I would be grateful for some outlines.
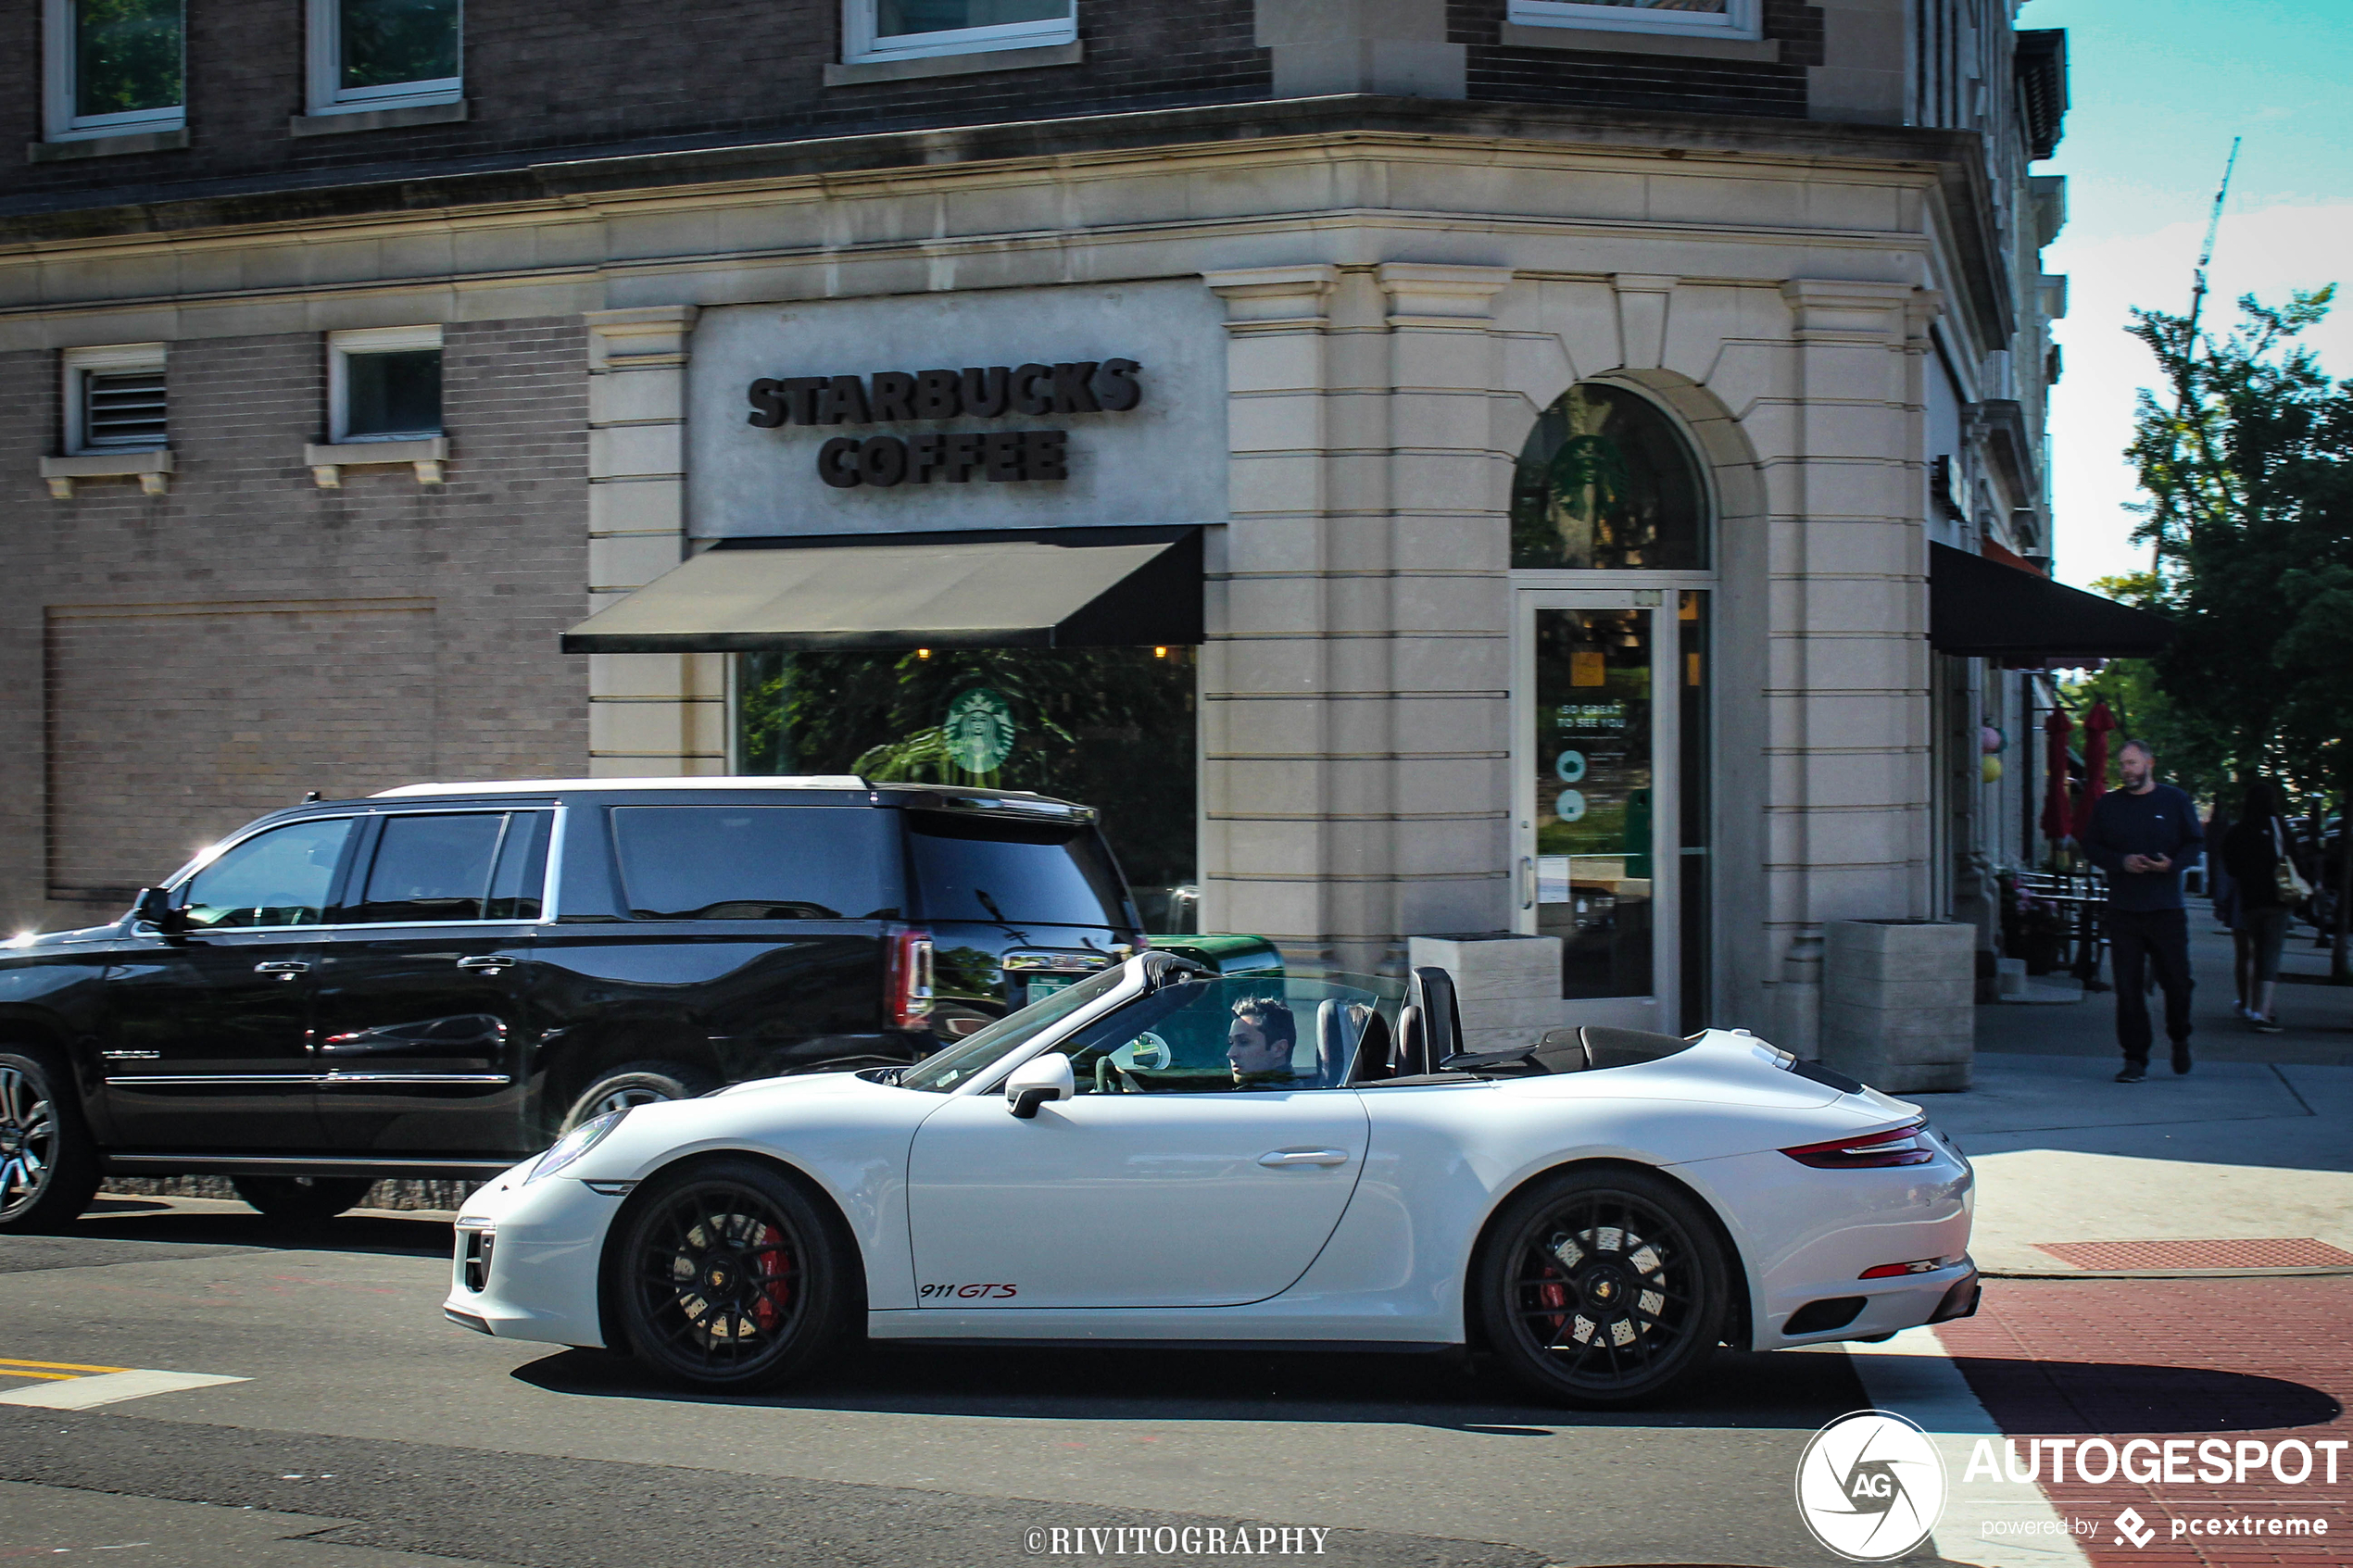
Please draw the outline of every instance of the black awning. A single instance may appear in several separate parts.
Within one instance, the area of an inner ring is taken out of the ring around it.
[[[2161,616],[2110,600],[1962,550],[1932,542],[1930,546],[1930,642],[1937,652],[2027,663],[2069,658],[2097,659],[2153,656],[2162,650],[2175,632],[2172,622]]]
[[[1003,646],[1085,647],[1191,645],[1203,641],[1202,530],[1198,528],[1106,528],[841,535],[730,540],[698,555],[565,633],[561,646],[569,653],[707,652],[783,649],[874,650]]]

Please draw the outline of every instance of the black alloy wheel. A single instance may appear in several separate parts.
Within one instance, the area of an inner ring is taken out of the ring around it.
[[[1589,1408],[1617,1408],[1657,1399],[1704,1369],[1723,1332],[1733,1271],[1699,1205],[1677,1185],[1638,1171],[1609,1168],[1542,1178],[1516,1196],[1499,1216],[1480,1268],[1479,1302],[1490,1345],[1516,1376],[1555,1401]]]
[[[565,1133],[599,1115],[645,1104],[698,1098],[720,1086],[716,1076],[697,1068],[668,1061],[637,1061],[605,1072],[575,1099],[558,1128],[559,1134]]]
[[[813,1203],[793,1183],[771,1166],[746,1159],[724,1158],[692,1163],[656,1178],[641,1190],[621,1224],[612,1292],[634,1355],[672,1378],[712,1392],[745,1392],[774,1386],[805,1367],[840,1332],[855,1297],[849,1275],[855,1263],[837,1244]]]
[[[97,1154],[70,1094],[69,1082],[44,1051],[0,1044],[0,1232],[32,1233],[57,1230],[72,1224],[100,1184]]]
[[[270,1218],[296,1223],[323,1223],[359,1204],[376,1184],[373,1177],[254,1176],[243,1175],[230,1178],[240,1198]]]

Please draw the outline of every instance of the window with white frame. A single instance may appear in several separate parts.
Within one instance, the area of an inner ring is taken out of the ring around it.
[[[330,440],[335,444],[418,439],[442,433],[442,328],[435,326],[338,332],[329,334]]]
[[[62,357],[65,452],[70,455],[162,449],[169,444],[166,412],[166,348],[161,343],[69,349]]]
[[[308,0],[309,106],[312,113],[334,113],[453,102],[461,95],[461,0]]]
[[[1064,44],[1076,40],[1075,0],[845,0],[845,62],[853,63]]]
[[[1516,24],[1693,36],[1752,39],[1759,37],[1759,0],[1509,0],[1508,19]]]
[[[181,129],[184,125],[183,0],[44,0],[46,133],[50,140],[71,140]]]

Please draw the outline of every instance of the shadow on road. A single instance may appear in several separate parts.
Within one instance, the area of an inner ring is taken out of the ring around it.
[[[1265,1421],[1413,1424],[1542,1439],[1561,1426],[1743,1427],[1810,1430],[1869,1402],[1843,1356],[1719,1354],[1709,1373],[1691,1391],[1642,1410],[1610,1413],[1568,1411],[1537,1403],[1501,1370],[1456,1356],[1371,1353],[957,1348],[869,1342],[842,1353],[824,1372],[772,1395],[714,1398],[669,1386],[634,1361],[599,1352],[570,1350],[526,1364],[510,1374],[549,1391],[576,1396],[813,1410],[1042,1419]]]
[[[321,1223],[293,1223],[228,1204],[198,1210],[167,1200],[109,1196],[96,1198],[69,1234],[54,1239],[67,1244],[78,1239],[148,1242],[212,1248],[230,1247],[359,1253],[450,1255],[453,1244],[452,1227],[446,1220],[397,1218],[381,1214],[346,1215]]]
[[[2196,1367],[1960,1357],[1956,1361],[1982,1401],[1998,1415],[2006,1431],[2040,1436],[2095,1436],[2269,1430],[2326,1424],[2344,1411],[2336,1398],[2307,1385],[2271,1377]]]

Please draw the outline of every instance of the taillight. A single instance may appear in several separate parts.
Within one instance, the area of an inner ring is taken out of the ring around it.
[[[1856,1169],[1908,1166],[1929,1162],[1935,1158],[1935,1150],[1927,1135],[1925,1118],[1869,1134],[1780,1149],[1784,1154],[1805,1165],[1826,1169]]]
[[[1881,1265],[1865,1270],[1857,1276],[1862,1280],[1896,1277],[1936,1272],[1961,1261],[1960,1256],[1955,1255]]]
[[[892,1027],[902,1030],[925,1029],[933,1007],[934,947],[930,933],[918,928],[899,928],[887,939],[885,1010]]]

